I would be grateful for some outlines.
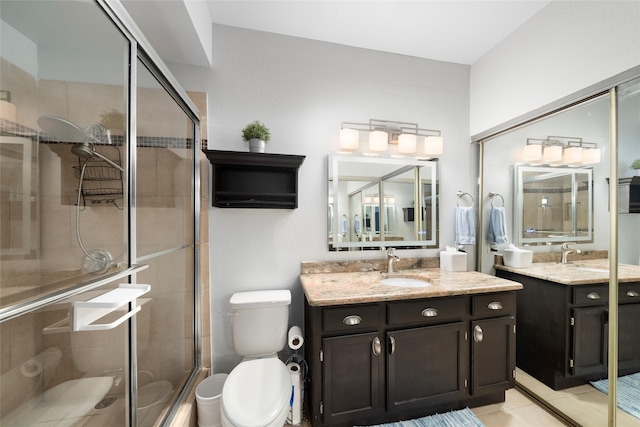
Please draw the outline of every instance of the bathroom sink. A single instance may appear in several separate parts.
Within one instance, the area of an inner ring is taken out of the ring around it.
[[[430,282],[420,279],[409,277],[388,277],[381,280],[380,283],[391,286],[404,287],[416,288],[432,286]]]

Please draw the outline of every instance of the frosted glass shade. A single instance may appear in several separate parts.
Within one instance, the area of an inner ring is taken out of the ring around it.
[[[542,158],[542,145],[533,144],[531,145],[526,145],[524,148],[524,154],[523,158],[524,162],[528,163],[532,163],[539,162]]]
[[[382,152],[387,150],[388,142],[388,133],[381,131],[372,131],[369,135],[369,150],[376,152]]]
[[[582,157],[583,151],[582,147],[569,147],[563,150],[562,162],[566,164],[571,165],[578,164],[582,162]]]
[[[562,152],[563,150],[561,146],[556,145],[554,146],[548,146],[544,148],[543,157],[543,161],[546,163],[550,163],[552,164],[561,162],[562,158]]]
[[[412,134],[401,134],[398,138],[398,152],[405,154],[416,153],[417,136]]]
[[[601,160],[601,150],[598,148],[590,148],[588,149],[584,149],[582,155],[582,164],[596,164],[600,162]]]
[[[426,136],[424,144],[424,151],[425,155],[432,156],[436,156],[442,154],[443,150],[443,137],[439,136]]]
[[[359,145],[359,134],[358,130],[345,128],[340,130],[339,141],[339,145],[340,149],[347,150],[353,150],[358,149]]]

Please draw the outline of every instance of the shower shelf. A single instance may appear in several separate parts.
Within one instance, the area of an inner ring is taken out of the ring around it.
[[[80,160],[78,165],[73,167],[74,174],[77,179],[82,178],[81,187],[82,204],[86,206],[88,201],[94,204],[99,204],[103,202],[116,204],[116,200],[123,199],[123,172],[107,164],[103,161],[99,159],[92,159],[87,162]],[[119,147],[114,146],[100,146],[101,154],[109,159],[118,165],[122,165]],[[84,166],[84,174],[81,172]]]
[[[136,306],[136,299],[150,291],[151,286],[147,284],[120,284],[119,287],[99,296],[85,302],[80,301],[74,303],[73,331],[97,331],[113,329],[118,326],[141,310],[141,306]],[[109,323],[93,323],[116,311],[122,311],[122,309],[127,309],[124,314],[115,320]],[[133,303],[131,309],[125,306],[130,303]]]

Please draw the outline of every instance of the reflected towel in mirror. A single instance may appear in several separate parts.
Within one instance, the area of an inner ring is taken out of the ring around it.
[[[508,242],[506,226],[506,212],[504,207],[492,207],[490,212],[488,233],[487,236],[487,242],[492,243],[503,244]]]
[[[473,245],[476,243],[475,234],[475,214],[472,206],[456,206],[455,231],[455,243],[466,245]]]

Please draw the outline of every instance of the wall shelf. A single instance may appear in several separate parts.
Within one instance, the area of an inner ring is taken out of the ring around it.
[[[298,170],[306,156],[292,155],[256,153],[213,150],[203,150],[213,167],[212,180],[212,205],[221,208],[253,208],[294,209],[298,207]]]
[[[618,213],[640,213],[640,176],[636,176],[632,177],[619,178],[618,183]],[[607,178],[607,182],[609,182],[609,178]]]

